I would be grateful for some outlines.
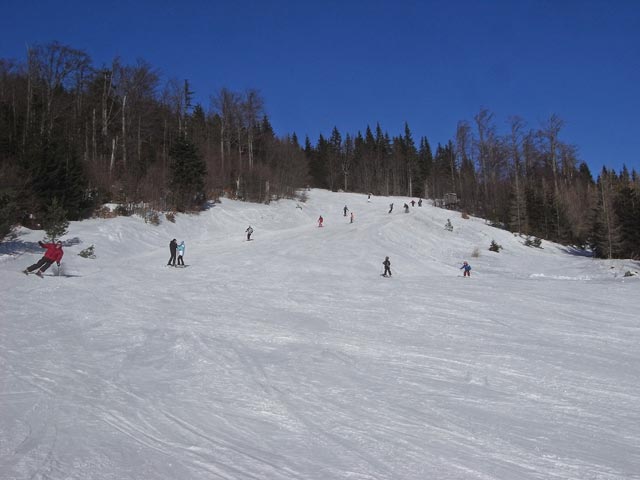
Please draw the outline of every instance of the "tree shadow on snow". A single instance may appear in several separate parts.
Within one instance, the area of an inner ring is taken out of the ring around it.
[[[0,243],[0,255],[10,255],[14,256],[26,253],[40,253],[44,252],[43,248],[36,242],[20,240],[20,233],[8,239],[7,241]],[[66,240],[62,240],[63,248],[68,247],[82,243],[78,237],[74,237]]]
[[[592,252],[588,250],[582,249],[572,246],[563,246],[562,249],[565,253],[576,256],[589,257],[593,257],[593,253]]]

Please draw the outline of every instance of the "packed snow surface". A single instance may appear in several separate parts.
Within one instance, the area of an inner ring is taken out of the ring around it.
[[[0,479],[232,479],[245,480],[316,479],[485,479],[639,479],[640,471],[640,280],[623,274],[640,270],[636,262],[595,260],[572,249],[544,242],[542,250],[524,246],[522,238],[487,225],[483,220],[423,204],[403,213],[403,199],[311,190],[307,202],[289,200],[260,205],[224,199],[199,215],[180,214],[156,227],[135,216],[72,222],[66,236],[62,268],[52,266],[43,279],[20,272],[40,258],[42,231],[23,230],[0,249]],[[185,240],[187,269],[167,268],[170,239]],[[381,278],[384,256],[390,256],[393,277]],[[96,259],[81,258],[77,253],[94,244]],[[472,265],[471,278],[461,277],[464,259]],[[487,250],[492,239],[504,247],[498,254]],[[342,214],[345,204],[356,216],[353,224]],[[250,224],[255,230],[251,242],[246,241],[245,230]],[[324,228],[316,226],[319,215],[324,216]],[[449,217],[454,231],[443,228]]]

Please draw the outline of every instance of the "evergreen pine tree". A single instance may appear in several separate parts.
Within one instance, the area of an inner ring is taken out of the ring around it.
[[[640,253],[640,233],[637,228],[638,222],[638,214],[640,213],[639,202],[636,192],[632,187],[630,177],[625,166],[618,180],[619,185],[614,198],[613,204],[616,217],[619,222],[620,246],[619,256],[630,258],[636,258]]]
[[[14,199],[8,194],[0,194],[0,241],[2,241],[6,235],[10,233],[16,221],[16,204]]]
[[[204,162],[198,154],[194,144],[181,134],[176,139],[170,151],[171,162],[170,169],[171,174],[170,179],[169,186],[172,192],[174,205],[180,212],[200,204],[204,199],[204,179],[206,172],[206,166]]]
[[[67,233],[67,229],[69,224],[67,220],[67,214],[60,201],[55,196],[45,211],[42,222],[42,226],[46,233],[48,238],[52,241],[54,241]]]
[[[328,143],[321,134],[318,141],[316,149],[312,149],[311,157],[309,159],[309,171],[312,186],[319,188],[328,188],[328,179],[327,158],[329,154],[329,145]]]
[[[72,150],[61,141],[59,136],[54,139],[45,139],[34,144],[29,154],[31,167],[31,188],[39,200],[40,211],[48,211],[51,199],[56,197],[59,204],[66,212],[66,218],[73,220],[79,220],[91,205],[85,198],[86,188],[86,180],[81,166]]]
[[[422,137],[420,141],[420,146],[418,154],[418,170],[416,182],[417,184],[416,195],[422,198],[428,198],[430,194],[429,179],[431,175],[433,166],[433,155],[427,137]]]

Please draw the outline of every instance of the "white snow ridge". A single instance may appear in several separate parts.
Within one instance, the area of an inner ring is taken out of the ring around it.
[[[224,200],[199,215],[177,214],[176,223],[146,224],[140,217],[89,220],[70,224],[60,275],[55,264],[43,279],[20,272],[40,258],[43,232],[23,230],[0,249],[0,479],[129,480],[227,479],[250,480],[542,479],[640,479],[640,286],[637,262],[595,260],[546,241],[541,249],[525,247],[521,238],[486,225],[482,220],[425,205],[388,214],[388,203],[402,204],[409,199],[381,197],[311,190],[308,202],[280,201],[267,206]],[[185,269],[166,268],[171,238],[186,242]],[[381,278],[384,256],[390,256],[392,278]],[[85,259],[76,254],[94,244],[96,259]],[[462,277],[462,261],[472,264],[471,278]],[[504,247],[500,254],[487,250],[492,239]],[[355,222],[342,215],[344,204],[355,214]],[[253,226],[252,242],[245,241],[247,226]],[[449,217],[454,231],[443,228]]]

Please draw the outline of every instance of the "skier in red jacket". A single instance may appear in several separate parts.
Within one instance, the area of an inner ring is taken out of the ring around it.
[[[44,256],[36,263],[27,268],[23,273],[27,274],[37,269],[39,270],[35,273],[39,276],[42,277],[43,272],[47,270],[51,265],[52,263],[56,262],[58,266],[60,266],[60,262],[64,254],[61,241],[57,241],[56,243],[43,243],[39,241],[38,243],[41,247],[46,249]]]

